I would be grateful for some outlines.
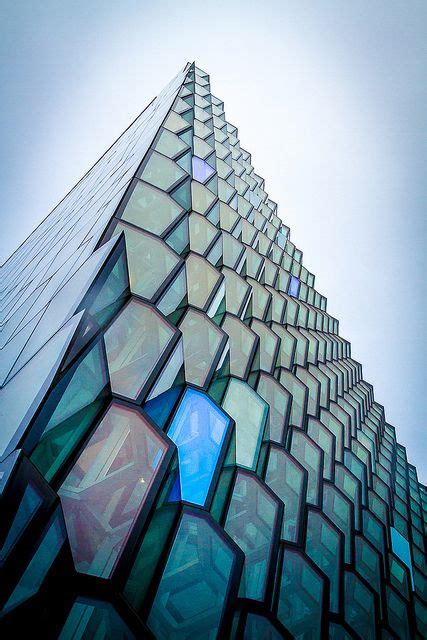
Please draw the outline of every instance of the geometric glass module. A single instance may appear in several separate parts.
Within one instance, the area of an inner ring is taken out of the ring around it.
[[[240,547],[245,554],[244,572],[240,590],[240,597],[262,600],[264,599],[272,556],[275,529],[278,520],[279,504],[264,487],[260,480],[246,472],[238,471],[224,529]]]
[[[226,597],[234,577],[235,554],[228,543],[217,532],[209,520],[200,514],[184,512],[179,525],[148,619],[147,624],[158,640],[188,640],[192,638],[212,639],[221,637],[219,629],[227,601]]]
[[[206,382],[213,363],[218,353],[219,348],[224,336],[223,332],[205,315],[202,313],[190,308],[184,317],[179,327],[183,335],[185,374],[187,382],[203,387]]]
[[[140,228],[159,236],[183,213],[183,209],[165,193],[147,184],[138,181],[134,188],[123,212],[120,217],[124,220],[135,225]]]
[[[102,577],[110,576],[121,554],[122,550],[146,499],[167,450],[167,445],[161,436],[136,409],[113,402],[95,430],[58,492],[60,496],[75,566],[79,572]]]
[[[255,470],[264,433],[265,425],[268,412],[268,405],[262,398],[245,383],[239,380],[232,378],[228,386],[225,397],[222,403],[223,410],[230,415],[234,420],[236,424],[236,463],[240,466]]]
[[[174,328],[163,319],[154,308],[136,299],[132,298],[113,322],[104,335],[111,385],[113,392],[129,398],[136,399],[167,348],[175,332]]]
[[[192,166],[193,178],[199,182],[204,183],[208,178],[212,176],[215,171],[209,164],[197,156],[193,156],[192,161]]]
[[[199,505],[204,506],[222,450],[230,420],[214,403],[208,396],[201,392],[187,388],[170,425],[167,434],[175,443],[178,449],[179,477],[182,500]]]
[[[288,287],[288,294],[293,297],[298,297],[300,286],[300,282],[298,278],[292,275],[291,274],[290,281]]]

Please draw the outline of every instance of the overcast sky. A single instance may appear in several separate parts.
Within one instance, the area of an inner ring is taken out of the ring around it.
[[[409,461],[418,465],[420,480],[427,481],[425,302],[426,185],[427,3],[423,0],[315,1],[200,2],[112,0],[2,0],[0,30],[2,111],[0,184],[3,204],[0,262],[5,260],[146,105],[187,61],[194,61],[211,75],[212,92],[225,101],[227,119],[238,127],[242,146],[251,153],[256,172],[266,178],[266,189],[279,206],[279,215],[291,229],[291,238],[304,253],[304,263],[316,276],[316,286],[328,299],[328,311],[340,320],[340,334],[351,341],[353,357],[363,363],[364,378],[374,384],[376,400],[385,405],[387,420],[396,426],[400,442],[407,447]]]

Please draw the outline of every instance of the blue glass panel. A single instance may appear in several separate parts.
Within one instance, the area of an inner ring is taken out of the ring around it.
[[[208,178],[212,176],[215,171],[209,164],[197,156],[193,156],[192,160],[192,164],[193,178],[199,182],[204,183]]]
[[[412,588],[414,591],[414,586],[413,571],[411,555],[410,548],[408,540],[401,535],[394,527],[390,527],[391,534],[392,550],[396,555],[408,568],[411,574]]]
[[[204,506],[230,420],[204,393],[188,388],[185,393],[169,428],[168,435],[175,443],[178,449],[179,466],[182,500]]]
[[[65,529],[62,520],[60,510],[57,510],[46,533],[42,539],[36,551],[17,585],[5,605],[4,611],[12,609],[32,596],[39,590],[48,572],[59,553],[65,540]]]
[[[291,276],[290,281],[288,287],[288,293],[289,295],[294,297],[298,297],[300,286],[300,282],[298,278],[292,275]]]
[[[156,424],[163,428],[168,420],[176,402],[182,390],[182,386],[176,386],[145,403],[143,407],[144,411],[149,415]]]

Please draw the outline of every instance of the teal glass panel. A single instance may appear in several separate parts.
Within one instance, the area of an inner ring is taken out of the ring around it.
[[[300,522],[304,499],[305,499],[304,482],[304,476],[306,472],[298,466],[290,454],[283,449],[271,447],[269,456],[265,478],[266,483],[275,492],[285,505],[282,531],[282,539],[297,542],[299,536]]]
[[[272,558],[274,533],[278,522],[279,504],[267,491],[260,480],[245,472],[239,471],[236,478],[224,528],[245,554],[244,570],[239,596],[259,600],[264,600],[270,563]]]
[[[31,480],[26,487],[23,495],[6,537],[3,544],[0,548],[0,567],[15,544],[22,534],[26,527],[30,522],[41,505],[43,501],[41,493],[37,488]]]
[[[282,574],[280,585],[279,598],[277,616],[280,621],[295,637],[304,640],[321,640],[323,586],[323,580],[303,557],[300,552],[287,548],[284,551]]]
[[[48,481],[52,480],[63,464],[76,448],[84,437],[93,420],[104,404],[108,389],[108,377],[105,366],[103,349],[101,343],[97,342],[73,371],[72,375],[66,377],[52,393],[60,395],[61,399],[43,431],[39,442],[31,456],[32,461]]]
[[[144,411],[150,416],[153,421],[163,429],[168,421],[171,414],[182,391],[182,387],[177,385],[177,386],[172,387],[167,391],[150,400],[143,405]]]
[[[353,573],[346,571],[344,580],[345,594],[345,619],[347,623],[359,636],[365,640],[374,640],[376,636],[375,629],[375,612],[374,597],[372,593]]]
[[[410,572],[411,576],[412,584],[412,589],[414,589],[413,569],[412,562],[410,547],[408,540],[401,535],[394,527],[390,527],[392,550],[408,568]]]
[[[333,612],[338,612],[339,606],[339,583],[341,552],[341,543],[339,534],[333,528],[320,513],[313,511],[309,511],[307,521],[306,544],[306,553],[328,577],[330,581],[330,610]]]
[[[177,512],[176,506],[167,505],[159,508],[155,512],[144,535],[123,592],[125,598],[137,612],[143,605],[147,593],[153,581],[156,568],[162,557],[169,537],[176,524]]]
[[[391,587],[387,586],[386,590],[387,594],[386,596],[389,624],[400,640],[412,640],[414,637],[410,631],[407,608],[404,601]]]
[[[158,640],[187,640],[191,638],[210,639],[221,637],[219,630],[229,588],[234,573],[235,557],[231,548],[218,534],[209,520],[201,515],[184,512],[163,573],[147,622],[148,626]]]
[[[65,480],[59,491],[74,562],[78,571],[96,576],[109,577],[113,571],[135,522],[143,506],[167,450],[167,445],[161,436],[136,409],[113,403],[101,421]]]
[[[264,432],[268,411],[268,405],[257,393],[250,388],[248,384],[233,378],[231,379],[222,405],[224,410],[234,419],[236,432],[236,463],[241,466],[251,469],[255,469],[257,463]]]
[[[320,482],[322,461],[321,460],[321,451],[304,432],[294,428],[292,434],[291,453],[308,472],[307,493],[307,502],[314,504],[318,504],[319,496]]]
[[[41,540],[32,558],[11,595],[5,605],[3,611],[9,611],[36,594],[42,585],[50,569],[57,557],[65,541],[65,533],[60,510],[57,510],[54,515],[48,528]]]
[[[323,488],[323,511],[329,518],[343,533],[345,537],[345,561],[351,563],[351,540],[352,520],[351,503],[331,484],[324,483]]]
[[[253,613],[247,615],[243,639],[246,640],[281,640],[283,637],[268,619],[261,615]]]
[[[208,396],[193,389],[187,388],[174,417],[168,431],[168,435],[175,443],[178,449],[179,470],[182,500],[203,506],[206,501],[230,421]]]
[[[91,639],[102,640],[132,640],[136,637],[118,614],[114,607],[110,603],[82,598],[77,598],[73,605],[62,630],[59,636],[59,640],[87,640]]]

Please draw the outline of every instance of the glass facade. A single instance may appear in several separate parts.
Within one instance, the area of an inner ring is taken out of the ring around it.
[[[248,154],[240,145],[237,128],[226,120],[223,102],[211,93],[209,75],[188,63],[2,267],[0,395],[0,632],[2,637],[91,638],[228,639],[420,639],[427,637],[427,591],[425,553],[427,494],[386,416],[351,352],[303,260]]]

